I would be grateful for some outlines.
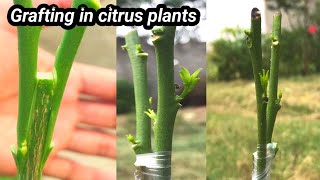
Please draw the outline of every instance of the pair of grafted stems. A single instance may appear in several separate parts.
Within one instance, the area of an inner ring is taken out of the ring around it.
[[[255,171],[257,173],[252,175],[256,177],[265,178],[265,176],[258,176],[264,174],[267,167],[268,148],[271,147],[271,152],[274,152],[271,159],[273,159],[278,149],[277,144],[272,142],[272,135],[277,114],[281,107],[280,102],[281,104],[282,93],[278,93],[278,79],[281,37],[281,13],[277,12],[273,18],[273,24],[271,38],[271,54],[270,71],[262,70],[262,61],[261,38],[261,14],[258,8],[253,8],[251,14],[251,29],[245,32],[247,36],[247,45],[250,51],[251,58],[255,83],[257,109],[258,129],[258,143],[256,156]]]
[[[136,107],[136,135],[135,139],[131,134],[127,136],[128,140],[133,144],[133,149],[137,155],[144,154],[152,154],[152,152],[160,153],[169,152],[171,157],[173,131],[176,115],[178,110],[181,106],[180,102],[193,90],[200,79],[199,76],[201,69],[196,70],[192,75],[186,68],[182,67],[180,72],[180,76],[183,82],[183,90],[180,95],[176,95],[176,90],[182,87],[174,82],[174,42],[176,27],[171,26],[169,27],[157,27],[152,30],[153,35],[152,40],[155,48],[157,71],[158,95],[157,109],[156,113],[151,107],[152,99],[148,97],[147,62],[148,54],[142,50],[139,37],[136,30],[129,32],[125,37],[126,44],[123,47],[128,53],[132,67]],[[167,178],[171,176],[171,167],[162,169],[156,171],[156,177],[165,177]],[[154,122],[153,126],[154,138],[154,149],[151,148],[151,118]]]
[[[19,180],[36,180],[41,179],[43,168],[50,153],[53,147],[52,139],[52,135],[62,97],[71,68],[86,27],[76,27],[70,30],[64,32],[63,38],[56,53],[56,59],[53,72],[49,73],[41,73],[37,72],[37,59],[39,38],[42,27],[36,26],[18,26],[18,40],[19,62],[19,105],[17,131],[17,148],[13,146],[12,151],[17,167]],[[99,2],[95,0],[73,0],[72,8],[76,8],[83,3],[88,7],[96,10],[100,8]],[[15,5],[20,5],[26,8],[33,8],[32,0],[14,0]]]

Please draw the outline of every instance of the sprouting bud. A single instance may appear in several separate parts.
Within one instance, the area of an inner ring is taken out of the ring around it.
[[[26,155],[28,149],[27,148],[27,143],[25,139],[23,142],[23,144],[22,142],[20,149],[19,147],[19,151],[20,151],[22,155]]]
[[[251,36],[251,31],[249,30],[244,30],[244,32],[247,36]]]
[[[157,117],[156,113],[151,109],[148,109],[148,111],[145,111],[145,115],[146,113],[149,117],[151,119],[155,121],[156,121]]]
[[[200,80],[199,75],[202,70],[202,68],[200,68],[197,70],[192,74],[191,75],[187,68],[181,67],[180,76],[183,82],[183,87],[184,87],[183,91],[180,95],[181,100],[182,99],[190,93],[195,87],[199,81]]]
[[[122,45],[121,48],[123,50],[127,50],[127,45]]]
[[[136,50],[137,56],[144,57],[145,61],[146,59],[147,61],[148,53],[144,52],[144,50],[142,48],[141,44],[136,44],[135,49],[136,47]]]
[[[127,140],[133,144],[137,144],[135,139],[133,135],[129,134],[127,136]]]
[[[279,96],[279,100],[283,99],[282,98],[282,94],[283,96],[281,89],[279,92],[278,98]]]
[[[263,93],[266,98],[267,96],[267,90],[269,78],[269,71],[270,70],[266,71],[263,69],[262,68],[262,73],[259,73],[261,86],[262,86]]]
[[[143,49],[142,48],[141,44],[136,44],[136,49],[138,53],[144,53]]]
[[[250,48],[252,47],[252,43],[251,32],[250,30],[246,30],[243,32],[247,35],[246,40],[247,47]]]
[[[149,104],[151,108],[152,105],[152,97],[149,98]]]

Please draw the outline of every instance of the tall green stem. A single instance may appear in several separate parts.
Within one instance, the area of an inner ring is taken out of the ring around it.
[[[37,61],[38,53],[38,48],[39,38],[41,30],[41,27],[20,26],[17,28],[18,34],[18,40],[19,62],[19,108],[18,112],[17,135],[17,140],[18,150],[22,144],[25,140],[28,132],[29,126],[29,118],[31,114],[31,108],[33,96],[36,86]],[[29,8],[33,7],[31,0],[14,0],[14,4],[19,4],[25,7]]]
[[[175,27],[160,27],[152,30],[153,36],[153,43],[155,47],[156,55],[157,72],[158,92],[158,99],[157,110],[156,114],[152,109],[145,110],[148,108],[147,95],[147,78],[146,65],[147,53],[144,52],[141,47],[137,32],[132,30],[125,38],[127,44],[123,47],[128,51],[133,71],[134,86],[135,90],[137,130],[137,141],[130,134],[127,139],[134,144],[133,145],[136,154],[151,152],[150,139],[150,124],[149,119],[145,117],[145,114],[155,121],[153,129],[154,131],[155,146],[154,150],[158,153],[159,157],[155,157],[154,160],[159,161],[159,167],[155,168],[151,167],[139,161],[138,166],[141,166],[143,172],[148,173],[153,179],[160,180],[166,180],[171,178],[171,167],[169,166],[171,163],[172,139],[175,120],[178,109],[181,108],[180,101],[192,91],[200,79],[198,76],[202,69],[200,68],[192,74],[184,67],[180,72],[180,76],[184,84],[183,92],[179,95],[175,95],[174,74],[174,49]]]
[[[279,67],[280,47],[281,39],[280,41],[281,31],[281,14],[279,11],[273,18],[273,25],[271,39],[272,39],[271,52],[271,61],[270,72],[269,93],[269,99],[267,109],[267,143],[271,143],[273,130],[275,121],[276,119],[277,112],[279,111],[280,107],[280,99],[278,99],[278,75]]]
[[[81,41],[86,29],[86,26],[77,26],[70,30],[65,31],[61,42],[57,50],[56,54],[56,58],[54,66],[54,75],[56,79],[56,86],[53,98],[52,115],[52,120],[48,130],[50,135],[48,137],[46,142],[50,144],[55,123],[58,113],[61,102],[65,88],[70,72],[71,68],[79,47]],[[79,5],[84,4],[89,8],[98,9],[100,8],[100,3],[96,0],[74,0],[72,6],[73,8],[77,8]]]
[[[250,32],[246,32],[247,36],[247,44],[250,51],[251,58],[255,83],[256,97],[257,114],[258,136],[258,144],[257,148],[258,162],[257,161],[258,167],[258,172],[264,169],[266,163],[265,159],[266,155],[266,131],[267,127],[266,120],[266,100],[263,96],[264,92],[261,83],[260,74],[262,74],[262,61],[261,38],[261,15],[259,9],[253,8],[251,14],[251,28]]]
[[[153,36],[153,43],[155,47],[156,55],[158,90],[158,96],[157,113],[150,109],[148,109],[147,92],[147,77],[146,64],[147,54],[142,50],[138,36],[137,31],[132,31],[125,37],[126,41],[126,45],[124,47],[128,52],[132,66],[135,92],[137,125],[136,129],[137,133],[137,141],[132,136],[128,136],[128,140],[133,143],[136,154],[151,152],[150,137],[150,118],[155,121],[153,126],[155,141],[155,152],[170,152],[171,156],[173,131],[177,110],[179,110],[181,98],[178,101],[175,94],[174,77],[174,66],[173,62],[174,54],[174,47],[175,27],[160,27],[152,30]],[[156,170],[142,169],[151,175],[156,174],[152,179],[165,180],[171,177],[171,168],[165,167],[167,168],[157,168]],[[189,72],[185,71],[185,77],[191,79]],[[171,162],[171,158],[165,157],[168,158]]]
[[[175,27],[160,27],[152,30],[153,36],[153,43],[155,47],[156,57],[157,71],[158,93],[157,118],[154,126],[155,148],[155,152],[166,151],[172,151],[172,141],[174,125],[177,111],[180,107],[180,105],[176,100],[174,81],[174,47]],[[167,168],[162,170],[163,171],[159,173],[164,177],[160,177],[156,179],[166,179],[171,176],[171,168]]]
[[[36,180],[41,178],[43,168],[51,150],[53,147],[51,141],[54,127],[61,101],[70,70],[81,40],[85,31],[85,27],[77,27],[71,30],[65,32],[62,42],[58,50],[55,65],[54,72],[45,74],[41,73],[37,74],[37,60],[39,36],[42,27],[18,26],[18,33],[19,67],[19,105],[17,129],[17,150],[13,146],[12,151],[18,171],[18,178],[21,180]],[[99,9],[99,3],[94,0],[74,0],[72,5],[75,9],[81,4],[86,4],[89,8]],[[15,0],[14,3],[19,4],[27,8],[32,8],[32,0]]]
[[[175,120],[177,111],[180,107],[180,104],[176,102],[175,88],[174,83],[174,66],[173,62],[174,58],[174,47],[175,27],[171,26],[172,27],[160,27],[152,30],[153,36],[153,43],[155,47],[156,57],[157,70],[158,94],[157,117],[156,122],[154,126],[155,144],[155,151],[172,151],[172,139]]]
[[[138,34],[136,30],[135,30],[128,33],[125,37],[126,45],[124,46],[128,53],[130,60],[132,68],[133,75],[134,89],[135,96],[136,116],[136,141],[134,145],[134,149],[137,154],[141,154],[148,153],[152,152],[151,147],[151,120],[145,112],[147,112],[150,106],[148,99],[148,92],[147,69],[147,60],[148,54],[143,51],[140,44],[140,40]]]

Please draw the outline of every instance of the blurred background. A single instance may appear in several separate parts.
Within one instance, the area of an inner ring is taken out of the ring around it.
[[[172,173],[173,179],[206,179],[205,161],[206,155],[205,147],[206,107],[206,73],[205,62],[206,52],[206,44],[202,32],[204,28],[201,25],[193,27],[177,27],[175,46],[175,82],[181,85],[183,84],[179,75],[180,66],[185,66],[191,73],[199,68],[203,68],[200,76],[201,80],[191,94],[181,103],[182,107],[178,112],[174,129],[173,146],[173,156]],[[125,44],[124,37],[133,27],[121,27],[117,27],[117,179],[133,179],[135,156],[134,152],[126,138],[127,133],[135,135],[135,116],[134,97],[131,66],[127,52],[121,49],[121,45]],[[140,27],[136,27],[141,38],[141,43],[144,50],[149,54],[148,61],[148,82],[149,96],[153,96],[153,109],[156,109],[157,93],[156,66],[154,48],[150,40],[151,32],[147,31]],[[204,20],[206,4],[204,0],[169,0],[161,1],[143,0],[139,1],[119,0],[118,3],[121,7],[140,7],[144,8],[153,7],[160,3],[164,3],[171,7],[179,7],[182,5],[187,5],[199,8]]]
[[[320,34],[318,29],[320,24],[320,0],[248,0],[238,1],[226,0],[222,2],[207,1],[207,25],[212,33],[208,33],[207,54],[207,179],[250,179],[252,168],[252,153],[256,151],[257,135],[256,107],[254,86],[251,61],[249,51],[246,46],[245,36],[242,30],[250,28],[250,15],[252,7],[258,7],[262,14],[262,33],[263,65],[266,70],[269,66],[270,58],[270,34],[272,26],[272,17],[275,10],[281,10],[283,23],[280,61],[279,90],[283,91],[282,106],[277,117],[273,137],[273,141],[278,143],[280,149],[273,163],[271,174],[272,179],[311,180],[316,180],[320,178],[320,148],[319,144],[320,128],[320,50]]]

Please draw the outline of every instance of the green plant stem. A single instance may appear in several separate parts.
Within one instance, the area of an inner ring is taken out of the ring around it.
[[[19,62],[19,104],[17,130],[17,141],[18,149],[21,148],[22,142],[24,142],[26,138],[28,131],[29,123],[29,119],[31,111],[32,100],[33,96],[36,86],[37,59],[38,55],[38,48],[39,38],[41,30],[41,27],[19,26],[17,27],[18,34],[18,40]],[[19,4],[25,7],[32,8],[32,0],[14,0],[14,4]]]
[[[36,88],[35,93],[33,99],[33,105],[32,109],[30,125],[26,140],[23,144],[24,148],[20,149],[20,152],[23,158],[20,157],[18,165],[18,178],[22,180],[32,180],[41,179],[42,172],[44,165],[53,146],[51,145],[46,145],[46,137],[48,134],[47,130],[51,119],[51,100],[53,93],[54,85],[54,81],[52,73],[48,73],[44,74],[40,73],[40,75],[38,75]]]
[[[172,151],[172,139],[175,120],[177,111],[180,107],[180,105],[176,100],[174,81],[174,66],[173,62],[174,58],[174,47],[175,27],[171,26],[172,27],[162,27],[156,28],[152,30],[153,36],[153,43],[155,47],[156,54],[158,93],[157,118],[154,126],[155,148],[155,152],[166,151]],[[160,173],[164,176],[171,176],[171,168],[169,168]]]
[[[262,61],[261,38],[261,17],[260,12],[257,8],[253,8],[251,14],[251,28],[250,32],[247,32],[248,37],[247,42],[250,52],[252,63],[254,78],[255,82],[256,98],[257,107],[258,133],[258,144],[257,148],[258,162],[257,161],[258,167],[258,172],[262,171],[265,167],[266,163],[265,159],[266,155],[266,131],[267,127],[266,120],[266,103],[263,97],[263,91],[261,83],[259,74],[262,73]]]
[[[70,30],[65,31],[61,42],[57,50],[56,54],[56,58],[54,66],[54,75],[56,79],[56,87],[54,93],[52,111],[52,120],[48,130],[51,135],[47,137],[47,144],[51,144],[52,134],[59,109],[63,95],[66,84],[70,73],[71,68],[81,42],[83,36],[87,26],[77,26]],[[77,8],[79,5],[84,4],[89,8],[98,9],[100,8],[100,3],[95,0],[74,0],[72,6],[73,8]]]
[[[138,31],[134,30],[130,32],[125,36],[126,45],[124,46],[128,53],[130,60],[132,68],[133,75],[134,89],[135,96],[136,116],[136,143],[133,147],[136,154],[141,154],[148,153],[152,152],[151,147],[151,120],[145,112],[149,109],[150,105],[149,105],[147,73],[147,62],[148,54],[143,51],[140,44],[140,40],[137,32]]]
[[[157,119],[154,127],[155,139],[155,151],[172,151],[172,140],[174,124],[177,111],[180,107],[180,104],[176,102],[175,88],[174,83],[174,66],[173,62],[174,58],[174,47],[175,27],[161,27],[152,30],[153,34],[153,43],[155,47],[156,55],[158,91]]]
[[[281,14],[279,11],[273,18],[272,39],[271,51],[271,55],[270,76],[269,89],[268,95],[269,93],[269,99],[267,109],[267,143],[271,143],[273,130],[275,121],[276,119],[277,112],[279,111],[280,107],[280,99],[278,99],[278,74],[279,68],[280,46],[281,40],[280,42],[281,30]]]
[[[36,180],[41,178],[42,170],[51,150],[53,146],[51,142],[54,127],[61,101],[65,87],[73,61],[83,35],[85,31],[85,27],[77,27],[71,30],[65,32],[64,36],[57,53],[54,72],[44,76],[40,73],[39,77],[37,77],[37,60],[39,36],[42,27],[18,26],[18,33],[19,67],[19,105],[17,129],[17,150],[13,146],[12,151],[18,170],[18,178],[22,180]],[[87,7],[97,9],[99,8],[99,3],[94,0],[74,0],[72,7],[76,8],[81,4],[87,5]],[[15,0],[14,3],[19,4],[27,8],[32,8],[32,0]]]
[[[148,169],[150,168],[139,167],[138,173],[140,171],[157,175],[152,177],[152,179],[161,180],[166,180],[171,178],[171,167],[167,167],[171,162],[172,141],[174,125],[177,112],[181,106],[180,101],[192,91],[200,79],[198,76],[202,70],[201,68],[197,70],[192,74],[183,66],[180,72],[180,76],[183,81],[184,87],[183,92],[179,95],[175,95],[174,72],[174,66],[173,62],[174,58],[174,45],[175,31],[176,27],[164,27],[154,28],[152,31],[153,35],[152,40],[155,47],[156,55],[158,91],[158,95],[157,114],[152,109],[148,109],[149,104],[151,105],[151,100],[148,105],[147,96],[147,54],[142,50],[137,32],[135,31],[130,31],[125,37],[126,45],[122,47],[128,51],[132,67],[135,92],[136,108],[136,115],[137,125],[136,129],[137,133],[137,140],[132,135],[128,135],[128,140],[132,143],[136,154],[151,152],[150,137],[150,122],[149,118],[155,121],[153,126],[155,141],[155,151],[166,156],[159,159],[164,168]]]

